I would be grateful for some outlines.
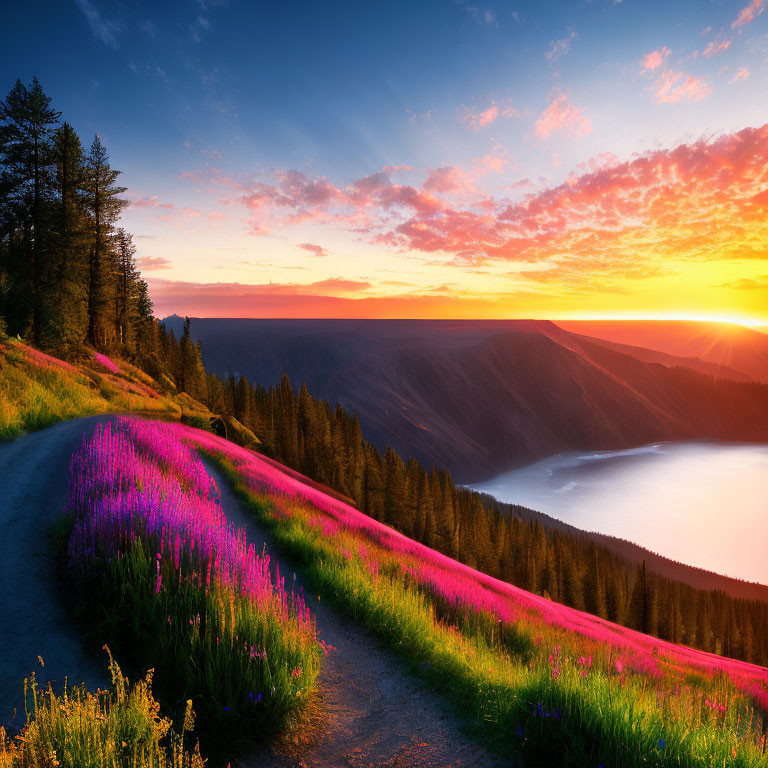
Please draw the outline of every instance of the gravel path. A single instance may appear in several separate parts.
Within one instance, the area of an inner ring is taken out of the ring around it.
[[[92,688],[108,683],[106,658],[94,658],[85,651],[77,630],[70,621],[62,604],[48,542],[49,527],[62,513],[67,499],[70,457],[85,435],[91,436],[96,424],[110,418],[98,416],[67,421],[0,445],[0,601],[0,724],[18,726],[24,725],[23,679],[34,670],[40,683],[52,682],[59,688],[67,675],[70,683],[86,682]],[[41,667],[38,656],[42,657],[45,666]]]

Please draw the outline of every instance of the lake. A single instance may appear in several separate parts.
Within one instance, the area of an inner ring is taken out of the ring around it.
[[[708,441],[690,441],[654,444],[619,451],[577,451],[557,454],[531,465],[509,471],[489,481],[471,486],[500,500],[532,508],[580,528],[627,539],[674,560],[738,578],[768,584],[768,445],[749,445]]]

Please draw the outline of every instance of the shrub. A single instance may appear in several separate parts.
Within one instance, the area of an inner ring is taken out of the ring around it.
[[[31,705],[28,722],[17,738],[9,739],[0,727],[0,768],[164,768],[203,768],[204,762],[197,747],[191,752],[184,750],[184,732],[191,730],[195,720],[190,701],[186,706],[186,715],[180,735],[172,730],[170,720],[159,715],[159,705],[152,695],[152,671],[143,679],[131,686],[110,654],[109,666],[112,682],[110,690],[91,693],[84,687],[75,687],[57,696],[50,687],[44,691],[38,690],[34,675],[24,683],[27,700]]]

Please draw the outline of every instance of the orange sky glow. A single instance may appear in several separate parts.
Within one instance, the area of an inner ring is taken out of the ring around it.
[[[221,265],[197,267],[195,281],[178,279],[167,258],[145,259],[143,266],[159,311],[180,311],[199,316],[298,317],[419,317],[679,318],[733,321],[756,327],[768,321],[768,131],[768,125],[636,155],[627,160],[603,156],[570,173],[561,184],[496,197],[479,189],[472,174],[455,167],[435,169],[388,169],[341,185],[297,171],[275,172],[269,182],[223,177],[212,168],[193,181],[212,190],[227,207],[240,211],[250,245],[262,259],[269,233],[291,233],[310,222],[315,229],[353,231],[360,260],[317,243],[278,244],[311,264],[291,263],[294,269],[326,277],[305,282],[295,279],[256,283],[246,281],[257,261],[246,251],[230,268],[234,279],[222,280]]]

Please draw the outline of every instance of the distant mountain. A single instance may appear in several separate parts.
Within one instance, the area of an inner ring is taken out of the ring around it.
[[[740,371],[756,380],[768,383],[768,334],[735,324],[686,321],[563,321],[558,324],[566,330],[614,342],[633,345],[664,352],[675,356],[692,357]]]
[[[480,481],[508,468],[565,450],[622,448],[654,441],[699,438],[768,441],[768,386],[744,381],[746,375],[720,365],[602,341],[569,332],[548,321],[401,321],[192,319],[192,337],[202,339],[205,364],[220,375],[245,375],[253,382],[276,384],[284,370],[296,385],[306,381],[312,393],[358,411],[366,436],[380,448],[389,443],[404,456],[414,456],[427,466],[448,467],[459,482]]]

